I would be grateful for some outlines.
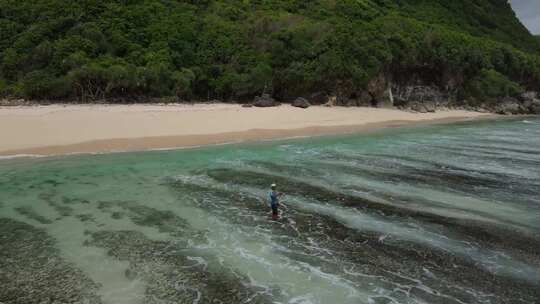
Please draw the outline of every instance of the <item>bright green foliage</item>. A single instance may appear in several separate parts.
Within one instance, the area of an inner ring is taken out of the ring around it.
[[[520,85],[510,80],[505,76],[494,70],[482,70],[478,76],[477,76],[468,84],[468,88],[471,95],[479,99],[494,98],[502,96],[510,97],[514,97],[523,92],[523,90]]]
[[[504,79],[527,88],[540,89],[540,41],[529,33],[518,21],[506,0],[281,0],[59,0],[0,0],[0,93],[38,99],[74,98],[85,101],[114,97],[173,96],[182,99],[247,99],[264,92],[286,99],[321,91],[347,95],[364,89],[370,81],[382,73],[403,82],[411,76],[443,86],[451,85],[465,95],[478,94],[478,90],[490,90],[485,95],[513,93],[512,85],[501,90],[485,86],[487,82]]]

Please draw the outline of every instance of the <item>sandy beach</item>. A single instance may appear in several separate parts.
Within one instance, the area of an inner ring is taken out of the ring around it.
[[[285,105],[273,108],[243,108],[239,105],[223,104],[199,104],[191,105],[62,105],[19,107],[0,107],[0,156],[23,155],[58,155],[76,153],[114,152],[183,147],[234,142],[356,132],[377,128],[394,127],[415,123],[433,123],[457,121],[493,116],[488,114],[455,110],[421,114],[389,109],[329,107],[312,107],[305,110]]]

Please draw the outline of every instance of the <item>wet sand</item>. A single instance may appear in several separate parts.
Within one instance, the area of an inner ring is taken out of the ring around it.
[[[0,107],[0,156],[25,155],[59,155],[75,153],[90,153],[132,151],[155,149],[165,149],[236,142],[346,133],[423,123],[444,123],[481,118],[494,117],[490,114],[455,110],[421,114],[391,109],[328,107],[312,107],[305,110],[285,105],[273,108],[243,108],[239,105],[223,104],[198,104],[190,105],[62,105],[19,107]]]

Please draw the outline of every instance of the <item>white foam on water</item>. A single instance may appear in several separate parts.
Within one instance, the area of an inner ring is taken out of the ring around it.
[[[225,264],[235,265],[234,268],[246,273],[254,286],[264,286],[268,289],[275,285],[281,287],[286,298],[298,301],[314,301],[311,299],[325,299],[325,287],[316,282],[314,278],[328,282],[340,289],[332,288],[328,292],[337,292],[348,297],[342,299],[329,297],[327,301],[346,301],[341,303],[348,303],[348,298],[365,303],[371,299],[381,298],[392,299],[390,303],[400,303],[400,300],[394,297],[395,288],[411,289],[410,287],[391,282],[383,277],[360,273],[342,268],[338,261],[330,261],[320,256],[321,260],[336,263],[337,271],[359,278],[361,280],[353,282],[339,275],[322,271],[319,267],[305,262],[293,261],[278,253],[295,252],[274,242],[269,231],[258,229],[246,231],[216,219],[221,224],[211,223],[199,223],[203,227],[213,227],[211,236],[213,252],[217,249]],[[236,187],[232,190],[223,185],[204,177],[178,178],[186,181],[203,183],[207,186],[222,190],[237,191],[255,196],[264,196],[263,190],[246,187]],[[391,222],[377,221],[367,216],[362,226],[371,225],[375,231],[385,231],[387,237],[397,233],[405,228],[409,230],[411,235],[418,233],[409,227],[394,226]],[[437,244],[448,239],[443,236],[432,235],[428,232],[423,230],[422,234],[417,237],[417,241],[429,237],[434,240],[430,244],[445,250],[444,245]],[[315,242],[306,245],[312,250],[319,248],[325,253],[331,255],[328,249],[321,248]],[[301,292],[298,287],[298,282],[310,282],[310,287]],[[429,292],[430,289],[415,281],[413,286]],[[379,286],[394,284],[394,289],[387,290]],[[409,294],[407,303],[418,303]],[[228,209],[227,213],[236,214],[229,206],[223,206]],[[233,254],[228,254],[229,246],[234,247]],[[439,293],[432,292],[434,295],[448,297]],[[213,217],[210,215],[204,215],[205,220]],[[314,294],[309,292],[311,290],[319,290]],[[279,280],[287,276],[286,282]],[[305,303],[327,303],[325,301]],[[342,213],[346,214],[349,210],[344,209]],[[228,232],[224,235],[218,236],[224,231]],[[305,277],[301,277],[298,272],[303,273]],[[225,240],[226,244],[221,243],[220,240]],[[312,212],[313,208],[305,209]],[[186,214],[184,211],[177,214]],[[218,229],[219,225],[224,227]],[[318,209],[316,213],[321,213]]]
[[[412,189],[407,189],[403,192],[396,191],[392,188],[400,185],[389,185],[384,183],[361,178],[356,176],[347,175],[343,173],[348,179],[336,174],[321,173],[318,180],[308,177],[303,177],[302,182],[306,183],[319,188],[334,192],[347,193],[356,197],[383,204],[398,206],[405,209],[418,210],[451,217],[459,218],[480,220],[490,222],[496,221],[495,219],[452,208],[453,201],[449,199],[450,205],[445,202],[440,203],[448,205],[446,209],[440,206],[432,205],[427,206],[424,204],[400,204],[381,198],[377,195],[377,191],[392,194],[398,196],[402,196],[408,193],[417,193]],[[358,191],[350,189],[343,190],[349,186],[357,186],[362,184],[369,192]],[[476,208],[474,204],[467,205],[468,201],[462,204],[466,208]],[[274,175],[290,178],[285,175],[278,173],[274,173]],[[493,210],[490,208],[483,208],[486,210]]]
[[[300,209],[307,210],[332,217],[347,226],[354,229],[376,232],[383,234],[385,240],[394,241],[398,241],[403,240],[426,245],[451,253],[472,259],[486,269],[492,272],[514,276],[534,282],[540,282],[540,268],[522,262],[514,259],[502,253],[477,247],[472,244],[454,239],[436,232],[431,231],[426,227],[393,221],[388,221],[384,219],[370,215],[365,214],[357,210],[350,208],[343,208],[330,205],[312,203],[297,197],[289,197],[288,203]]]
[[[48,157],[44,155],[28,154],[15,154],[13,155],[3,155],[5,156],[0,155],[0,160],[6,160],[22,158],[39,158]]]
[[[267,290],[271,290],[276,287],[280,289],[285,302],[276,299],[275,303],[365,303],[372,292],[368,290],[359,290],[355,284],[337,275],[323,271],[320,267],[314,266],[304,262],[295,261],[280,253],[281,246],[273,240],[274,235],[264,229],[243,228],[222,220],[207,212],[185,203],[173,207],[173,212],[187,220],[191,226],[208,230],[207,236],[211,242],[204,249],[209,254],[217,256],[222,263],[223,267],[233,269],[247,276],[253,286],[262,287]],[[209,184],[209,180],[202,178],[188,178],[192,182],[197,181]],[[189,208],[196,208],[198,212],[189,212]],[[214,184],[215,188],[222,186]],[[230,210],[226,212],[234,213]]]
[[[422,211],[428,211],[444,216],[482,220],[490,222],[496,222],[500,224],[507,224],[511,222],[520,227],[525,224],[535,227],[540,228],[535,215],[530,213],[530,211],[517,205],[511,205],[496,201],[489,201],[468,196],[461,195],[458,193],[445,192],[414,185],[402,183],[398,184],[394,183],[390,184],[345,174],[334,178],[334,182],[339,183],[339,188],[344,188],[348,186],[362,185],[371,189],[375,189],[383,193],[392,195],[396,197],[402,197],[437,203],[426,207],[426,203],[418,204],[403,204],[389,203],[404,208]],[[346,190],[339,190],[346,192]]]
[[[471,219],[502,224],[512,222],[521,229],[526,225],[536,228],[540,228],[537,215],[531,213],[528,209],[518,206],[492,200],[485,200],[463,195],[457,192],[447,192],[404,183],[390,183],[343,173],[323,175],[322,171],[318,181],[304,177],[302,181],[321,188],[336,192],[342,192],[372,201],[389,205],[394,205],[402,208],[432,213],[448,217]],[[379,197],[377,192],[397,197],[404,197],[412,199],[419,199],[423,202],[417,204],[393,202]],[[380,169],[368,168],[361,165],[354,165],[359,166],[359,170],[372,170],[385,171]],[[369,189],[369,193],[352,189],[359,186]],[[338,161],[326,162],[327,163],[341,163]],[[424,202],[432,202],[428,206]]]

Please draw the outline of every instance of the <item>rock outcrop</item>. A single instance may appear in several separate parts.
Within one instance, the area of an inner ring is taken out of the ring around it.
[[[329,97],[327,93],[323,92],[316,92],[312,94],[311,94],[309,98],[309,101],[311,105],[322,105],[328,103],[329,99]]]
[[[532,114],[540,114],[540,99],[537,98],[538,94],[535,92],[527,92],[516,98],[510,97],[506,97],[500,98],[493,102],[489,106],[483,106],[491,112],[504,115]]]
[[[540,101],[538,101],[533,104],[532,104],[530,108],[531,114],[535,114],[540,115]]]
[[[369,92],[365,91],[361,91],[356,94],[356,105],[359,106],[372,106],[374,105],[373,100],[373,98]]]
[[[278,106],[281,104],[278,102],[268,94],[263,94],[260,96],[255,97],[253,104],[253,106],[260,107],[273,107]]]
[[[522,101],[523,105],[523,107],[531,114],[540,114],[540,101],[538,93],[533,91],[523,93],[520,97]]]
[[[305,109],[311,106],[308,100],[304,98],[300,97],[299,97],[292,102],[292,106],[301,108]]]
[[[394,106],[394,99],[392,91],[391,82],[385,75],[381,74],[375,78],[368,83],[367,87],[367,91],[371,97],[371,104],[376,107],[381,108],[389,108]]]
[[[525,110],[517,99],[509,97],[510,98],[503,98],[498,101],[494,109],[494,112],[498,114],[506,115],[525,114]]]
[[[394,100],[392,90],[391,88],[387,88],[379,98],[375,98],[375,106],[378,108],[390,108],[394,107]]]
[[[311,96],[317,96],[319,102],[326,100],[325,106],[340,106],[351,107],[362,106],[382,108],[391,108],[395,107],[399,109],[422,113],[432,113],[438,110],[457,109],[461,109],[486,113],[490,112],[505,115],[532,114],[540,114],[540,94],[532,91],[523,93],[519,98],[505,97],[482,100],[473,99],[461,100],[457,100],[457,93],[449,87],[445,88],[434,85],[429,85],[415,84],[411,85],[395,84],[390,85],[390,81],[380,76],[370,82],[366,88],[353,93],[349,96],[339,95],[330,96],[319,92]]]
[[[394,99],[394,103],[398,108],[407,109],[418,112],[426,113],[427,112],[435,112],[437,108],[448,107],[452,101],[451,94],[435,86],[413,85],[405,86],[393,85]]]

